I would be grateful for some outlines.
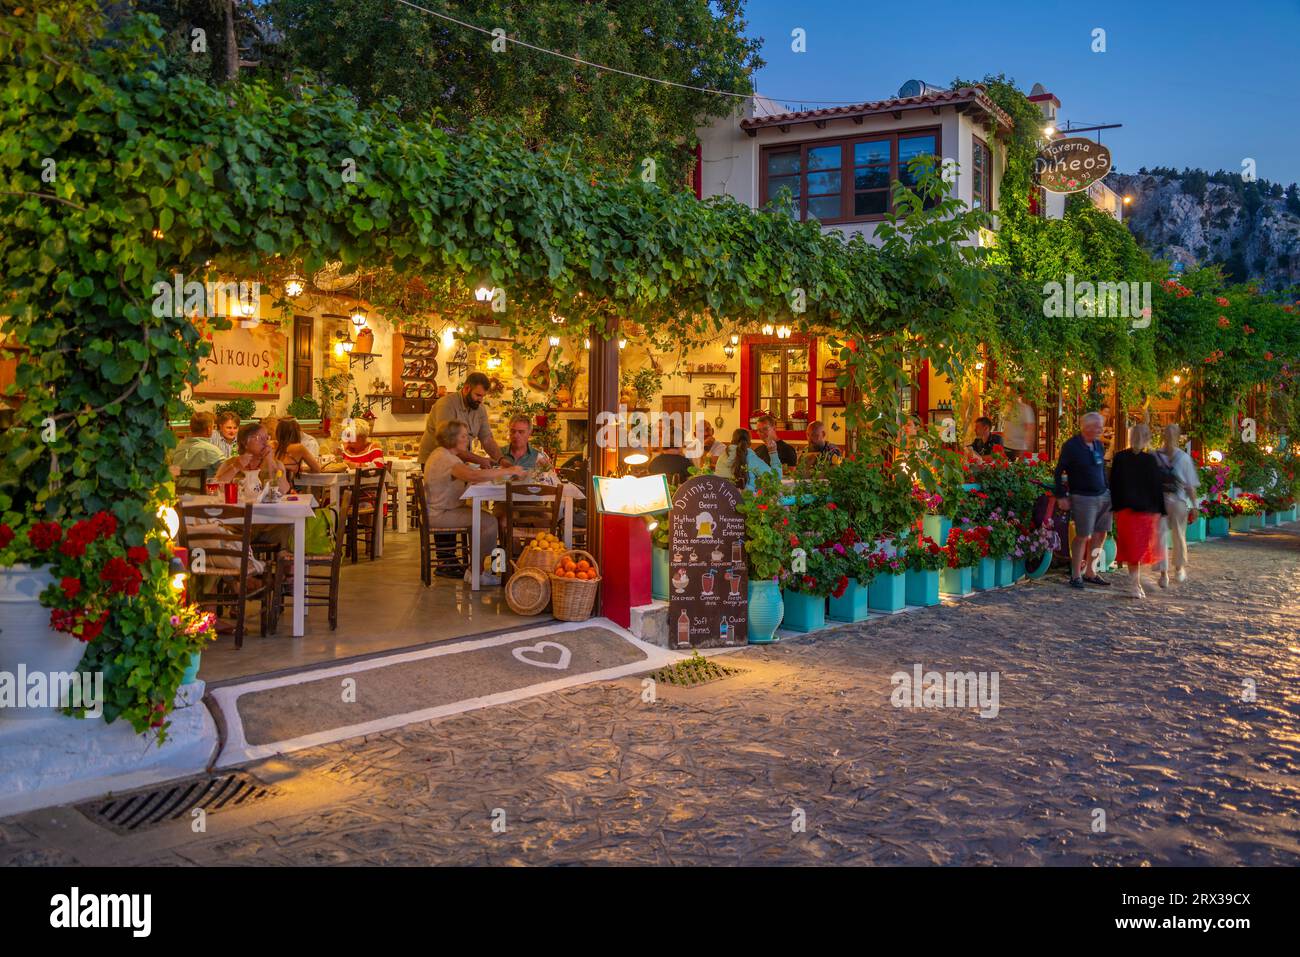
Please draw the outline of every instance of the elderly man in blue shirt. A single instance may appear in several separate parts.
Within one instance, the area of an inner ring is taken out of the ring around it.
[[[1104,586],[1111,584],[1098,574],[1087,574],[1089,558],[1097,548],[1101,548],[1112,523],[1111,497],[1105,468],[1105,445],[1099,440],[1104,424],[1104,417],[1098,412],[1089,412],[1081,418],[1079,433],[1063,443],[1054,475],[1057,506],[1061,509],[1070,509],[1075,527],[1075,537],[1071,547],[1071,571],[1069,585],[1081,590],[1085,583]],[[1068,496],[1062,477],[1068,477]]]
[[[530,445],[532,422],[528,415],[518,414],[511,419],[509,430],[509,444],[502,456],[502,462],[506,465],[515,465],[527,470],[550,469],[551,463],[545,453]]]

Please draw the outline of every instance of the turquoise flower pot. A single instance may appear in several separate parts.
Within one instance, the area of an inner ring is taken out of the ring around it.
[[[997,587],[996,578],[996,559],[985,557],[973,568],[972,582],[973,588],[978,591],[986,591]]]
[[[1208,537],[1220,537],[1227,536],[1229,532],[1229,520],[1225,517],[1215,517],[1207,519],[1207,529],[1206,533]]]
[[[667,549],[655,547],[652,551],[652,598],[659,600],[669,600],[669,553]]]
[[[201,657],[201,652],[196,652],[191,653],[189,663],[181,679],[181,685],[195,682],[200,667]]]
[[[1189,543],[1196,542],[1204,542],[1206,535],[1206,518],[1200,515],[1195,522],[1191,522],[1187,524],[1186,533],[1186,539]]]
[[[826,627],[826,597],[786,590],[783,594],[784,606],[784,629],[800,632],[807,632]]]
[[[907,570],[906,575],[905,593],[907,604],[917,606],[931,606],[939,604],[939,571],[918,571]]]
[[[1013,564],[1011,558],[1003,558],[996,561],[996,582],[998,587],[1003,587],[1013,584]]]
[[[872,611],[894,613],[902,610],[906,604],[906,573],[893,574],[883,573],[876,576],[868,586],[868,608]]]
[[[940,592],[944,594],[964,596],[973,593],[972,576],[972,568],[968,566],[960,568],[944,568],[940,574]]]
[[[1297,521],[1298,507],[1293,505],[1287,514],[1286,521],[1291,522]]]
[[[951,526],[951,519],[946,516],[926,514],[923,518],[923,533],[941,546],[946,545]]]
[[[1257,513],[1251,516],[1251,523],[1252,527],[1262,528],[1266,525],[1265,514],[1261,512],[1262,513]]]
[[[1050,567],[1053,555],[1051,551],[1044,552],[1037,566],[1032,569],[1027,569],[1027,577],[1031,579],[1038,579],[1043,577],[1047,572]]]
[[[1232,531],[1243,532],[1249,531],[1253,525],[1253,520],[1251,515],[1234,515],[1229,520],[1229,526]]]
[[[855,581],[851,581],[843,594],[837,598],[833,594],[830,598],[829,618],[836,621],[847,622],[858,622],[868,619],[869,615],[868,596],[869,588]]]
[[[1024,578],[1026,574],[1026,563],[1024,559],[1013,559],[1012,564],[1013,569],[1012,576],[1013,582]]]
[[[784,606],[781,589],[775,581],[769,580],[756,581],[751,580],[748,584],[748,619],[747,624],[748,642],[752,644],[770,643],[775,640],[775,631],[780,625],[784,616]]]

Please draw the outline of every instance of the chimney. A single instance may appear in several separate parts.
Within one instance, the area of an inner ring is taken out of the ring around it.
[[[1053,94],[1047,91],[1041,83],[1035,83],[1028,97],[1029,101],[1035,103],[1039,108],[1045,124],[1057,128],[1057,113],[1061,105],[1059,99]]]

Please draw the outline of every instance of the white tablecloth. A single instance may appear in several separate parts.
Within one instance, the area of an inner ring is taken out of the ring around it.
[[[302,637],[305,629],[305,522],[313,513],[317,501],[311,494],[300,494],[274,503],[256,503],[253,508],[253,522],[261,524],[291,524],[294,530],[293,633],[294,637]],[[213,496],[185,495],[180,498],[182,506],[211,504],[224,505],[224,499]]]

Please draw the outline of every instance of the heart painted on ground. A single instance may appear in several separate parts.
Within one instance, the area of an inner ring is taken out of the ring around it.
[[[541,641],[534,645],[517,647],[512,650],[513,656],[521,662],[538,667],[563,670],[569,666],[571,658],[571,651],[566,647],[553,641]],[[557,662],[536,660],[530,655],[544,655],[550,649],[558,649],[560,654]]]

